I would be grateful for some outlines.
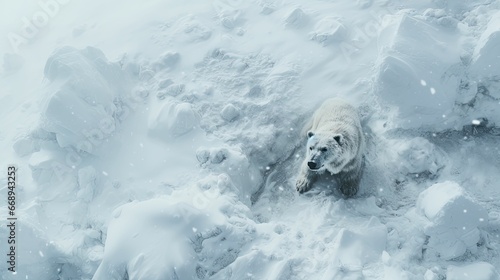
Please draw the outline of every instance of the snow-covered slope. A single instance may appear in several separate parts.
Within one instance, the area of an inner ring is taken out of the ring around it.
[[[314,1],[226,0],[204,1],[78,1],[44,0],[0,3],[1,32],[6,35],[0,46],[3,63],[0,75],[2,167],[0,193],[7,195],[7,165],[17,166],[16,274],[7,271],[8,227],[0,226],[1,279],[374,279],[500,279],[500,160],[500,58],[500,1],[492,0],[464,1]],[[306,140],[302,129],[312,112],[327,98],[340,96],[359,108],[367,141],[366,167],[358,195],[346,200],[326,179],[304,195],[297,194],[294,187]],[[7,200],[0,201],[0,224],[7,224]]]

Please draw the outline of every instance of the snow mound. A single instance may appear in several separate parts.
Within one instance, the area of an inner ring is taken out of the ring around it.
[[[334,43],[341,41],[347,37],[347,30],[345,26],[337,19],[332,17],[325,17],[318,22],[315,27],[313,32],[310,35],[311,39],[325,46]]]
[[[211,197],[210,201],[202,205],[197,203],[190,193],[185,192],[171,194],[176,197],[158,198],[140,202],[133,202],[122,206],[114,211],[112,220],[108,229],[103,261],[94,275],[93,280],[101,280],[125,279],[126,274],[130,280],[139,279],[206,279],[230,264],[235,260],[242,245],[252,238],[252,231],[245,212],[248,208],[243,207],[229,196],[221,196],[219,192]]]
[[[399,15],[392,18],[379,35],[378,42],[381,54],[378,64],[375,93],[388,103],[398,107],[401,126],[411,128],[434,124],[436,120],[449,113],[454,105],[456,89],[458,85],[456,78],[448,74],[450,66],[460,62],[459,51],[449,47],[451,43],[444,44],[443,42],[453,42],[457,40],[445,29],[408,15]]]
[[[234,188],[241,201],[247,205],[250,205],[252,196],[258,191],[262,183],[262,176],[258,168],[250,164],[249,159],[244,155],[242,151],[236,148],[210,148],[200,147],[196,152],[196,156],[201,166],[215,173],[229,177],[227,184],[236,186]]]
[[[166,70],[170,70],[176,67],[179,62],[181,58],[180,54],[177,52],[165,52],[160,58],[160,59],[153,64],[153,68],[157,71]]]
[[[229,103],[222,109],[221,113],[221,117],[228,122],[230,122],[234,120],[238,117],[240,113],[238,108],[233,105],[234,104]]]
[[[477,253],[477,244],[480,239],[480,232],[478,228],[487,224],[488,214],[486,210],[472,199],[461,186],[454,182],[448,181],[440,183],[434,184],[419,195],[416,206],[418,212],[428,220],[428,224],[424,228],[424,232],[429,238],[427,249],[428,254],[432,255],[445,260],[450,260],[462,256],[468,251],[471,253]]]
[[[105,249],[104,258],[93,279],[123,279],[127,273],[130,279],[154,279],[175,278],[186,279],[191,278],[196,269],[195,263],[191,261],[196,256],[189,241],[189,232],[193,233],[198,230],[201,232],[213,230],[214,221],[219,217],[206,217],[204,213],[188,205],[180,203],[172,204],[165,200],[156,199],[149,201],[124,205],[113,213],[114,219],[109,226]],[[152,244],[152,240],[165,240],[159,244]],[[155,267],[155,263],[160,263],[161,267]]]
[[[70,47],[65,47],[55,51],[49,58],[46,64],[44,72],[45,76],[50,82],[45,91],[42,112],[42,127],[47,131],[55,134],[59,145],[64,148],[70,147],[90,153],[95,152],[93,146],[111,134],[114,130],[118,122],[118,111],[115,103],[118,96],[124,93],[127,84],[119,65],[115,63],[110,63],[99,49],[90,47],[80,50]]]
[[[288,14],[284,21],[287,28],[295,29],[299,29],[305,26],[309,20],[308,15],[300,8],[296,8]]]
[[[342,228],[335,238],[333,246],[333,260],[330,266],[324,274],[324,279],[362,279],[362,270],[367,264],[379,261],[386,246],[387,238],[387,227],[379,221],[377,217],[372,217],[365,226],[356,231]]]
[[[173,101],[167,101],[159,107],[159,109],[152,112],[149,120],[148,127],[151,134],[165,140],[177,137],[187,133],[191,131],[198,126],[199,120],[199,116],[190,103],[180,103]]]
[[[441,169],[445,166],[446,158],[444,152],[426,139],[421,137],[416,137],[409,140],[401,141],[394,143],[395,150],[397,151],[398,155],[401,159],[401,172],[405,175],[414,175],[418,176],[423,175],[432,176],[436,176]]]
[[[500,276],[494,266],[489,263],[483,262],[475,263],[459,267],[458,266],[450,265],[447,270],[446,277],[447,280],[468,280],[466,279],[475,280],[499,280]]]

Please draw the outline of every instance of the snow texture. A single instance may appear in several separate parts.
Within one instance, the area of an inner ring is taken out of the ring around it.
[[[17,273],[9,273],[5,253],[0,261],[0,279],[62,279],[103,280],[148,279],[273,279],[414,280],[499,279],[500,255],[499,127],[500,83],[500,0],[450,1],[442,0],[274,1],[270,0],[160,1],[43,1],[5,1],[0,4],[1,32],[7,39],[0,42],[0,105],[1,166],[16,165]],[[366,140],[365,166],[358,194],[345,200],[327,175],[308,193],[299,195],[294,188],[307,139],[303,128],[323,101],[335,96],[352,103],[360,116]],[[2,222],[0,229],[0,252],[4,252],[10,229]],[[7,221],[7,199],[0,201],[0,221]],[[8,193],[6,172],[0,179],[0,194]]]
[[[199,117],[192,107],[192,105],[188,103],[182,103],[170,102],[166,101],[157,111],[152,113],[148,126],[151,134],[163,139],[174,138],[192,131],[199,123]]]
[[[496,280],[500,279],[500,276],[496,269],[491,264],[484,262],[475,263],[463,266],[458,266],[450,265],[447,270],[446,279],[453,280],[463,280],[467,279],[484,280]]]

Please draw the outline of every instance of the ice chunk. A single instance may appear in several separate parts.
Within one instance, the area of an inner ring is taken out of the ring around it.
[[[218,17],[222,26],[230,30],[242,24],[244,20],[242,16],[242,12],[240,10],[236,9],[231,9],[221,8],[223,9],[219,9]]]
[[[308,21],[308,17],[303,10],[299,8],[296,8],[286,17],[285,22],[285,26],[288,28],[298,29],[303,27],[307,22]]]
[[[500,12],[496,12],[491,18],[486,29],[480,37],[473,54],[473,58],[471,68],[471,74],[478,80],[481,87],[481,92],[496,99],[500,99],[500,70],[498,66],[500,63],[500,50],[498,47],[500,44]],[[484,108],[480,108],[484,111],[490,111],[490,109]]]
[[[387,280],[391,280],[395,279],[402,280],[408,280],[409,278],[402,268],[398,265],[396,261],[385,251],[382,254],[382,261],[384,265],[384,272],[385,276],[384,279]]]
[[[472,73],[482,78],[493,78],[500,79],[500,68],[497,66],[500,65],[500,48],[498,47],[500,44],[500,12],[498,12],[492,16],[488,26],[481,36],[474,51],[473,58],[473,62],[471,66]]]
[[[261,3],[261,9],[260,13],[264,15],[269,15],[275,11],[276,9],[276,7],[271,3]]]
[[[434,184],[419,195],[417,202],[417,211],[422,215],[426,217],[429,222],[424,229],[424,233],[429,237],[428,252],[442,259],[447,260],[462,256],[467,250],[474,254],[477,250],[477,244],[480,239],[480,233],[478,227],[485,225],[487,223],[488,215],[487,211],[473,200],[464,190],[464,189],[455,182],[448,181],[440,183]]]
[[[479,262],[463,266],[458,266],[450,265],[447,270],[446,277],[447,280],[468,280],[466,279],[475,280],[499,280],[500,276],[498,272],[494,266],[489,263],[485,262]]]
[[[407,127],[417,127],[423,125],[435,124],[437,118],[445,112],[450,111],[454,104],[458,82],[456,78],[446,74],[450,65],[460,63],[459,50],[448,47],[458,40],[448,31],[407,15],[401,15],[395,17],[381,32],[378,39],[381,53],[377,72],[376,94],[381,97],[387,102],[396,105],[399,109],[399,115],[404,119],[411,119],[411,122],[404,121],[400,124]],[[424,87],[421,83],[422,80],[426,82]]]
[[[91,153],[95,150],[96,146],[113,132],[117,121],[113,116],[116,111],[115,100],[124,90],[126,83],[118,64],[108,62],[101,50],[89,47],[80,51],[70,47],[65,47],[55,51],[47,61],[44,72],[47,79],[51,82],[45,89],[45,96],[42,102],[42,127],[47,131],[55,133],[58,144],[62,147],[71,147]]]
[[[239,109],[232,104],[228,104],[222,109],[221,113],[221,117],[225,120],[229,122],[233,121],[235,119],[239,116]]]
[[[158,61],[153,64],[153,67],[158,71],[164,69],[169,69],[169,70],[173,68],[179,63],[180,59],[180,54],[177,52],[166,52],[166,53],[162,55]]]
[[[59,183],[67,179],[71,176],[72,170],[71,166],[68,166],[66,161],[63,160],[60,155],[51,151],[46,150],[42,150],[32,154],[29,159],[29,166],[32,173],[32,177],[37,183],[41,185],[53,183]],[[45,196],[49,191],[45,191],[41,196]]]
[[[345,26],[338,20],[332,17],[326,17],[321,20],[316,24],[315,29],[310,35],[312,40],[316,41],[320,43],[325,46],[333,43],[342,41],[347,35],[347,30]]]
[[[386,248],[387,236],[387,227],[379,221],[377,217],[371,217],[370,221],[362,228],[356,231],[346,229],[342,229],[337,235],[334,241],[334,245],[333,252],[334,258],[329,268],[324,275],[324,279],[338,279],[341,274],[346,274],[346,271],[360,272],[366,264],[378,261],[381,257],[383,252]],[[353,279],[345,277],[350,277],[354,276],[345,275],[344,279]]]

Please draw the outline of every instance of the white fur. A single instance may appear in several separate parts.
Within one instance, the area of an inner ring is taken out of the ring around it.
[[[357,192],[359,185],[359,181],[362,173],[364,148],[365,148],[364,138],[357,110],[350,104],[340,99],[335,98],[326,100],[316,111],[313,116],[312,121],[308,126],[306,136],[308,138],[307,145],[307,152],[306,157],[302,165],[299,177],[296,184],[297,191],[301,192],[305,192],[309,190],[319,174],[328,171],[336,178],[344,195],[351,196]]]

